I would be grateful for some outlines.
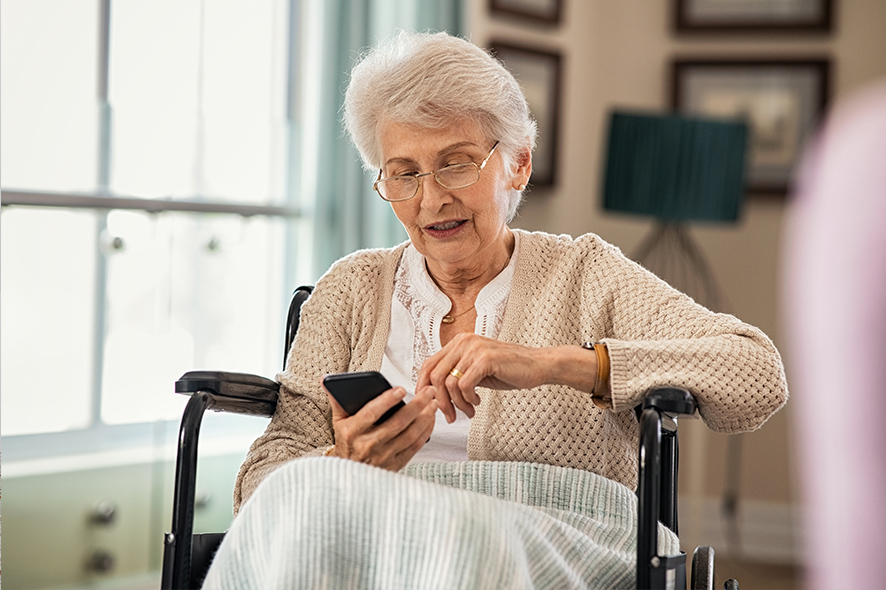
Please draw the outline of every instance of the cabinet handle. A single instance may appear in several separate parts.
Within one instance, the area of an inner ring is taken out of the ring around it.
[[[100,500],[89,513],[89,521],[95,525],[106,526],[115,522],[117,514],[117,507],[115,503],[109,500]]]
[[[116,559],[113,553],[103,549],[96,549],[87,559],[85,566],[87,571],[98,573],[106,573],[111,572],[114,568],[116,563]]]

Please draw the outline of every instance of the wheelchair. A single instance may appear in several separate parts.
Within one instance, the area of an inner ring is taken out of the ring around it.
[[[161,590],[199,589],[225,533],[193,533],[198,443],[201,422],[205,411],[229,412],[270,418],[275,411],[279,387],[278,382],[255,375],[214,371],[190,371],[175,383],[175,392],[190,396],[181,421],[177,454],[171,531],[164,534]],[[658,521],[677,534],[677,484],[678,462],[677,415],[694,415],[697,403],[687,390],[662,387],[649,391],[643,403],[635,409],[639,424],[638,528],[636,576],[638,589],[687,589],[686,554],[658,555]],[[691,590],[714,590],[714,550],[707,546],[700,546],[693,553],[689,582]],[[285,335],[284,362],[298,329],[300,308],[310,295],[312,287],[303,285],[294,292],[289,309]],[[724,590],[739,590],[738,581],[731,579],[724,583]]]

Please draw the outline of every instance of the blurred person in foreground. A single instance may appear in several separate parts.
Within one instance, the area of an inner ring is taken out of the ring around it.
[[[797,422],[795,442],[800,466],[804,515],[806,587],[823,590],[838,588],[875,588],[883,586],[880,560],[886,545],[886,433],[879,406],[886,383],[886,80],[837,104],[805,156],[789,211],[786,237],[784,306],[789,338],[788,360],[795,399],[792,412]]]
[[[375,189],[404,226],[410,241],[390,249],[359,251],[339,261],[320,279],[301,313],[301,325],[281,380],[280,403],[266,432],[253,445],[236,481],[235,508],[239,513],[208,578],[209,587],[235,587],[253,575],[272,586],[284,579],[298,586],[494,588],[539,584],[550,587],[619,587],[633,580],[636,532],[630,532],[637,473],[638,423],[632,410],[651,386],[670,385],[687,388],[697,397],[702,418],[717,432],[754,430],[786,402],[787,393],[780,356],[764,333],[728,315],[712,313],[631,261],[593,233],[576,238],[509,229],[530,177],[537,129],[517,81],[496,59],[467,41],[444,34],[401,34],[364,55],[352,72],[345,102],[345,125],[367,168],[376,173]],[[320,386],[325,373],[379,370],[395,385],[350,417]],[[381,425],[375,421],[402,399],[408,403]],[[676,536],[661,534],[670,551],[676,550]],[[274,567],[249,567],[255,558]]]

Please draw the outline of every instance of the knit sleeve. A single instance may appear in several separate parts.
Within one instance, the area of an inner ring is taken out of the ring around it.
[[[600,259],[604,268],[597,275],[601,277],[608,326],[602,339],[608,347],[611,365],[612,410],[617,411],[635,407],[649,388],[661,385],[671,385],[687,388],[697,399],[701,416],[710,429],[720,432],[738,432],[756,429],[787,401],[787,387],[781,357],[772,342],[762,331],[726,314],[713,313],[625,257],[613,247]]]
[[[236,514],[242,504],[271,472],[287,461],[307,455],[318,454],[333,441],[331,410],[321,384],[322,377],[327,373],[347,371],[350,362],[351,350],[347,328],[352,307],[350,302],[353,292],[352,270],[345,261],[336,265],[318,281],[313,293],[302,306],[300,327],[289,354],[286,370],[277,377],[281,385],[276,411],[267,429],[252,445],[236,479],[234,494],[234,510]]]

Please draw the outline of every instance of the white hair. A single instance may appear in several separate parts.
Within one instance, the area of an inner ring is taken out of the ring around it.
[[[444,33],[416,33],[400,32],[390,40],[364,53],[353,68],[344,103],[344,126],[358,150],[367,169],[378,170],[383,166],[378,132],[384,122],[393,122],[433,129],[444,128],[459,120],[473,120],[490,142],[500,141],[498,150],[508,172],[521,152],[535,148],[537,129],[522,91],[514,77],[499,61],[477,46],[461,38]],[[508,220],[513,218],[522,199],[523,190],[511,190]]]

